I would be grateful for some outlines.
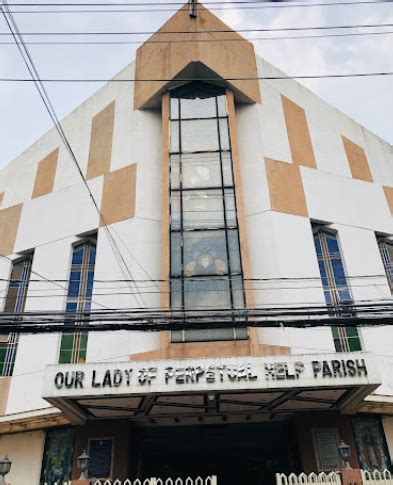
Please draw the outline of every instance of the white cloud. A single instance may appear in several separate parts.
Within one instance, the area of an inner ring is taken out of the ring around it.
[[[255,42],[256,52],[290,75],[382,71],[393,71],[393,35],[366,36],[299,40],[284,40]],[[263,28],[393,22],[390,6],[382,3],[371,7],[365,6],[337,7],[237,9],[213,11],[234,29]],[[301,81],[308,87],[392,143],[393,139],[391,117],[393,102],[392,77]],[[136,45],[110,46],[31,46],[31,51],[42,76],[55,77],[91,77],[110,78],[134,58]],[[32,85],[0,83],[0,165],[15,157],[52,125]],[[22,31],[42,31],[46,30],[69,31],[154,31],[171,16],[172,12],[154,13],[111,14],[15,15]],[[48,87],[59,117],[64,116],[99,87],[92,84],[65,85],[59,84]],[[0,46],[0,74],[4,77],[28,77],[14,46]],[[294,35],[294,32],[279,32],[272,34],[261,32],[253,36],[260,37]],[[0,31],[7,32],[4,20],[0,25]],[[313,33],[299,31],[300,35]],[[324,32],[316,31],[318,35]]]

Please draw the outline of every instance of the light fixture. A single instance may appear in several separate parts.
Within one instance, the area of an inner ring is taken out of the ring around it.
[[[338,448],[340,455],[340,456],[345,463],[346,467],[346,469],[350,469],[351,467],[349,463],[349,460],[351,456],[351,447],[348,445],[342,440]]]
[[[0,485],[4,485],[6,484],[5,479],[4,477],[10,472],[12,463],[9,459],[8,456],[5,456],[4,458],[0,460]]]
[[[79,480],[87,480],[87,472],[89,467],[90,457],[86,452],[86,450],[84,450],[82,454],[77,458],[77,466],[81,473]]]

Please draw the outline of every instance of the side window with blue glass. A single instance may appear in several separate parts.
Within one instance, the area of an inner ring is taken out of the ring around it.
[[[33,256],[29,255],[13,262],[11,272],[9,285],[7,295],[5,299],[4,312],[15,314],[15,321],[19,320],[18,313],[23,312],[25,307],[27,292],[30,279],[31,269]],[[7,335],[0,335],[0,377],[5,376],[11,376],[13,372],[17,350],[19,337],[17,333],[12,332]]]
[[[338,310],[333,312],[333,316],[343,316],[342,306],[346,304],[350,306],[353,300],[345,272],[337,235],[322,228],[318,228],[314,230],[314,241],[319,268],[326,304],[334,310],[336,306]],[[357,328],[347,327],[332,327],[333,336],[335,347],[337,352],[348,352],[361,350],[361,345],[359,335]]]
[[[393,241],[389,240],[380,240],[379,243],[379,247],[385,271],[389,284],[391,292],[393,293]]]
[[[75,326],[75,332],[62,334],[59,361],[61,363],[73,363],[84,362],[86,358],[88,334],[77,330],[77,326],[88,317],[91,307],[91,303],[93,291],[95,259],[96,255],[96,237],[92,237],[79,243],[73,247],[70,274],[66,306],[67,317],[65,325],[71,326]]]

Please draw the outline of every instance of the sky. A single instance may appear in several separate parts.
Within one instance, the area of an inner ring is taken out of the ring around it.
[[[280,40],[254,40],[257,54],[290,75],[317,75],[362,72],[393,72],[393,34]],[[228,4],[211,10],[233,29],[253,29],[389,23],[393,25],[393,2],[379,2],[374,4],[330,6],[295,7],[296,3],[263,3],[264,8],[253,8],[262,4],[236,6],[228,1]],[[393,76],[376,77],[301,80],[302,83],[322,98],[393,145]],[[155,31],[174,13],[173,6],[140,7],[151,12],[42,13],[55,7],[41,8],[39,14],[21,13],[36,8],[31,5],[38,0],[24,0],[28,7],[13,7],[14,16],[21,32],[59,32],[72,31],[84,32]],[[115,45],[29,45],[29,49],[41,78],[94,78],[109,79],[135,59],[136,44]],[[0,168],[8,163],[52,127],[48,114],[32,83],[0,82]],[[103,83],[54,84],[49,83],[45,86],[60,120],[97,90]],[[29,77],[16,46],[8,36],[0,36],[0,78],[25,78]],[[244,35],[248,38],[296,35],[296,32],[261,32]],[[100,40],[144,41],[146,36],[122,36],[94,38]],[[353,29],[349,32],[393,31],[393,26],[376,29]],[[71,37],[56,36],[56,40],[94,40],[87,36]],[[299,35],[317,35],[344,31],[301,31]],[[0,34],[8,32],[6,23],[0,14]],[[48,40],[47,36],[24,37],[26,41]],[[116,3],[125,3],[137,0],[116,0]],[[136,7],[125,6],[117,9],[135,9]],[[138,0],[138,3],[147,3],[152,0]],[[304,0],[302,4],[310,4],[312,0]],[[16,3],[23,0],[13,0],[9,4]],[[70,4],[81,0],[68,0]],[[94,0],[95,4],[106,0]],[[165,8],[172,11],[158,11]],[[346,0],[326,0],[332,2]],[[62,1],[52,0],[53,4]]]

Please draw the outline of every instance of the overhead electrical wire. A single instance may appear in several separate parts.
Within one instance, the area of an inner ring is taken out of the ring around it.
[[[331,7],[350,6],[373,5],[382,5],[393,2],[391,0],[369,0],[365,1],[354,1],[332,2],[300,3],[290,3],[286,2],[257,4],[232,6],[226,2],[219,6],[210,6],[208,10],[218,10],[222,11],[233,10],[237,10],[244,11],[258,9],[271,9],[294,8]],[[162,3],[159,8],[149,9],[115,9],[108,8],[105,10],[91,9],[83,10],[79,9],[75,10],[15,10],[10,13],[25,14],[59,14],[98,13],[145,13],[176,12],[183,12],[188,15],[188,11],[175,8],[160,8],[169,4]],[[79,5],[71,4],[66,7],[77,7]],[[143,5],[149,6],[151,4],[147,3]],[[200,4],[196,4],[197,10]],[[101,4],[109,7],[110,5]],[[60,8],[66,8],[64,6]]]
[[[7,0],[2,0],[0,7],[8,27],[15,41],[19,41],[17,47],[36,87],[40,97],[57,131],[71,158],[95,208],[103,225],[116,260],[123,275],[124,279],[127,279],[126,271],[129,277],[132,279],[132,275],[110,231],[107,223],[92,193],[72,148],[65,134],[49,97],[40,77],[27,47],[24,43],[23,37],[19,30],[15,20],[9,10]],[[136,302],[140,304],[136,295],[133,295]],[[144,304],[143,298],[140,294],[139,296]],[[135,285],[136,290],[138,291],[137,285]]]
[[[69,6],[73,7],[78,6],[123,6],[138,6],[142,7],[149,6],[172,6],[183,7],[188,4],[184,2],[154,2],[150,1],[142,2],[107,2],[102,2],[45,2],[31,2],[27,3],[23,2],[9,2],[7,6],[14,7],[39,7],[44,6],[65,7]],[[226,6],[235,5],[245,5],[268,4],[272,2],[272,0],[239,0],[223,1],[217,0],[219,1],[203,1],[201,6],[208,5],[222,5]],[[371,3],[389,3],[393,0],[375,0]],[[282,3],[295,3],[295,0],[282,0]],[[356,3],[365,3],[363,2],[353,2]]]
[[[340,25],[295,27],[255,28],[239,29],[235,31],[232,29],[220,29],[214,30],[192,31],[185,30],[175,31],[138,31],[110,32],[106,31],[88,32],[68,32],[70,31],[60,32],[47,31],[43,32],[24,32],[19,35],[22,36],[89,36],[93,35],[97,36],[128,35],[158,35],[162,36],[173,35],[195,35],[228,33],[235,34],[239,33],[266,32],[302,31],[315,30],[336,30],[362,28],[370,28],[393,27],[393,23],[372,23],[368,24],[356,24],[350,25],[346,24]],[[0,36],[12,36],[12,33],[0,32]]]
[[[27,45],[109,45],[132,45],[155,44],[159,44],[194,43],[214,43],[223,41],[228,42],[254,42],[265,41],[288,40],[295,40],[316,39],[348,37],[357,36],[386,35],[393,34],[393,31],[381,31],[379,32],[351,32],[331,34],[313,35],[303,35],[271,37],[263,37],[236,39],[202,39],[197,41],[195,40],[169,41],[119,41],[53,41],[49,40],[45,41],[28,41],[24,43]],[[0,45],[15,45],[15,42],[9,42],[0,42]]]
[[[63,78],[49,78],[41,79],[42,82],[59,83],[102,83],[100,82],[114,83],[118,82],[121,83],[128,82],[133,83],[156,82],[189,81],[203,81],[207,82],[216,81],[244,81],[267,80],[280,80],[303,79],[322,79],[327,78],[331,79],[338,78],[376,77],[385,76],[393,76],[393,71],[387,71],[385,72],[355,73],[335,74],[307,75],[270,76],[258,77],[228,78],[192,78],[152,79],[121,79],[111,78],[113,79],[103,78],[88,79],[78,78],[69,79]],[[13,82],[17,83],[28,82],[33,82],[33,80],[29,78],[0,78],[0,82]]]

